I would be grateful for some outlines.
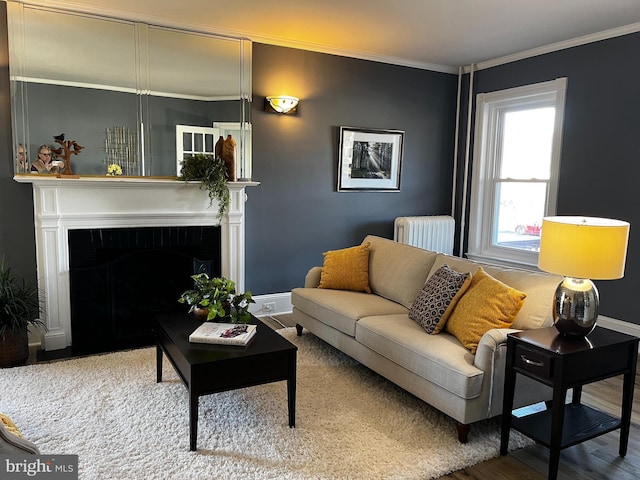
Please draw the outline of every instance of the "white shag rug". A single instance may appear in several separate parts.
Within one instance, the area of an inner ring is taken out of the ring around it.
[[[111,479],[243,479],[432,479],[497,456],[500,442],[499,422],[495,419],[472,425],[469,444],[463,445],[457,441],[454,421],[390,383],[309,333],[297,338],[294,327],[278,331],[298,346],[296,429],[288,428],[286,381],[200,397],[197,452],[189,452],[188,392],[165,357],[163,383],[156,384],[155,347],[0,370],[0,411],[9,415],[27,438],[37,444],[43,454],[78,454],[80,479],[106,480]],[[510,448],[519,448],[532,443],[514,431],[510,443]]]

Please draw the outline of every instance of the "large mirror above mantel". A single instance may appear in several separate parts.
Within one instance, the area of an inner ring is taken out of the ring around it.
[[[14,148],[16,152],[26,150],[26,162],[21,164],[17,155],[14,164],[16,174],[28,174],[42,144],[48,144],[55,153],[56,149],[64,150],[63,142],[75,141],[83,147],[78,154],[67,155],[74,175],[106,177],[109,165],[118,164],[124,176],[175,177],[184,158],[195,153],[213,153],[216,141],[231,134],[236,142],[236,171],[241,179],[251,179],[251,125],[250,121],[251,81],[251,44],[249,40],[127,20],[9,1],[8,10]]]

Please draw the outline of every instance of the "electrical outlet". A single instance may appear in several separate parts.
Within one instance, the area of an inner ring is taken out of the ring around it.
[[[274,313],[276,309],[276,303],[274,302],[267,302],[262,304],[262,311],[265,313]]]

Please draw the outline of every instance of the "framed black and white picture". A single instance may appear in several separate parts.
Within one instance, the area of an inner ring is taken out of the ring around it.
[[[399,191],[403,150],[404,131],[394,130],[385,130],[347,127],[342,126],[340,130],[340,140],[337,191]]]

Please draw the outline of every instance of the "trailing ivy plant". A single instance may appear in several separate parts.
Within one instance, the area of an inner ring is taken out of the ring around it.
[[[230,195],[228,185],[228,179],[226,166],[222,158],[204,154],[197,154],[187,157],[182,163],[181,175],[177,178],[186,182],[191,181],[198,181],[201,183],[200,188],[207,190],[210,201],[210,207],[216,200],[218,203],[218,212],[217,217],[220,221],[228,211],[230,200]]]

